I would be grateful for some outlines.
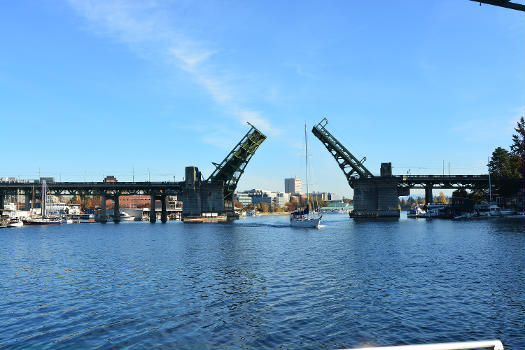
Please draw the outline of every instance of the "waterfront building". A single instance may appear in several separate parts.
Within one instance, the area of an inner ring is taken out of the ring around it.
[[[317,198],[318,201],[330,201],[335,200],[337,199],[335,194],[334,193],[326,192],[312,192],[310,195],[311,198]]]
[[[255,206],[259,204],[268,203],[266,204],[272,205],[273,200],[274,196],[272,196],[268,193],[261,193],[263,194],[258,194],[251,196],[253,205]]]
[[[273,199],[273,204],[276,208],[277,207],[283,208],[285,205],[285,203],[289,202],[290,198],[290,194],[288,193],[277,192],[275,197]]]
[[[298,178],[294,177],[295,178],[285,178],[285,193],[295,194],[296,193],[302,193],[302,180]]]
[[[246,207],[253,204],[252,199],[252,198],[249,194],[241,192],[242,193],[236,193],[235,195],[235,199],[243,205],[243,207]]]

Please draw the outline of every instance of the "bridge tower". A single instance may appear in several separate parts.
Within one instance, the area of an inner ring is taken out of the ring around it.
[[[365,156],[360,161],[325,128],[328,122],[325,117],[322,121],[313,127],[312,132],[323,144],[334,158],[345,175],[349,184],[354,190],[354,210],[350,215],[356,218],[399,217],[400,213],[398,207],[398,179],[392,176],[391,163],[382,163],[381,168],[381,176],[375,176],[364,166]]]
[[[214,163],[215,169],[208,179],[203,180],[202,175],[197,167],[186,167],[186,174],[183,192],[183,220],[188,221],[196,221],[206,213],[215,213],[222,216],[226,215],[228,219],[235,219],[237,217],[234,211],[233,198],[238,182],[248,163],[267,136],[262,133],[250,123],[250,129],[220,164]]]

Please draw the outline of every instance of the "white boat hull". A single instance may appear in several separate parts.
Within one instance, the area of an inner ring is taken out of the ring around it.
[[[293,219],[293,217],[290,221],[290,225],[293,227],[310,228],[319,228],[321,219],[320,217],[318,218],[303,218]]]
[[[9,223],[8,222],[7,227],[21,227],[23,226],[23,222],[21,221],[17,221],[19,222],[15,222]]]

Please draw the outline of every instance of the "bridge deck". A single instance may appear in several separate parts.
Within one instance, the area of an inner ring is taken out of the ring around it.
[[[402,176],[394,176],[399,179],[399,187],[420,188],[424,188],[431,186],[434,188],[450,189],[461,188],[469,188],[488,187],[489,175],[400,175]]]
[[[161,193],[170,195],[180,193],[184,186],[184,182],[54,182],[50,183],[46,183],[47,190],[50,194],[61,195],[99,195],[103,194],[116,195],[158,194]],[[15,194],[13,193],[29,194],[33,192],[40,192],[42,185],[41,183],[26,183],[12,182],[10,183],[0,183],[0,194]]]

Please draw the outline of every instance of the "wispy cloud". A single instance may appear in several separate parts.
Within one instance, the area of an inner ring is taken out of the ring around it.
[[[472,142],[480,142],[484,143],[490,140],[495,140],[506,139],[510,140],[518,121],[524,112],[524,107],[518,107],[509,112],[507,116],[496,116],[492,118],[488,118],[465,121],[451,129],[452,132],[464,135],[465,141]]]
[[[265,132],[272,134],[277,134],[281,132],[272,126],[262,112],[247,108],[240,102],[241,96],[232,80],[224,78],[224,73],[217,67],[218,63],[214,60],[214,56],[220,51],[215,47],[210,48],[197,39],[188,37],[166,14],[170,13],[164,3],[151,0],[145,0],[138,2],[129,2],[121,0],[98,1],[92,0],[67,0],[73,9],[88,21],[90,30],[100,35],[104,35],[127,45],[138,55],[154,60],[173,62],[177,68],[187,72],[197,84],[207,92],[213,101],[240,122],[250,122]],[[236,72],[228,72],[229,76],[234,76]]]

